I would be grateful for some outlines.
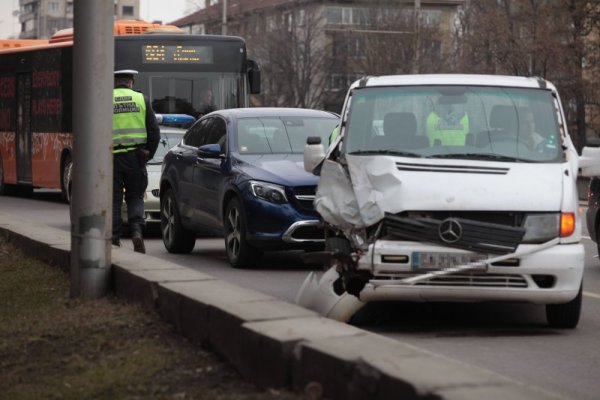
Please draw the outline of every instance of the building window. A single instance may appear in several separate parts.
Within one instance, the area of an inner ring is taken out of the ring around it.
[[[369,21],[369,15],[368,10],[364,8],[342,7],[328,7],[327,12],[327,23],[335,25],[367,25]]]
[[[190,33],[195,34],[204,34],[206,33],[205,26],[204,24],[193,24],[195,25],[191,25]]]
[[[127,17],[133,17],[134,15],[134,7],[132,6],[123,6],[122,9],[122,16]]]
[[[268,16],[267,19],[266,24],[268,33],[273,31],[276,30],[277,26],[276,19],[274,16]]]
[[[344,38],[340,37],[335,40],[334,45],[331,46],[332,56],[335,58],[345,57],[352,58],[366,58],[367,52],[367,47],[365,38],[361,36],[353,36],[355,37]]]
[[[37,3],[30,3],[22,6],[21,7],[21,14],[26,14],[35,12],[37,9]]]
[[[293,27],[293,17],[291,13],[287,13],[283,15],[284,21],[287,31],[291,32]]]
[[[51,0],[48,4],[48,11],[51,12],[57,12],[60,10],[60,6],[58,2],[52,1]]]
[[[348,47],[348,53],[351,57],[360,58],[366,58],[367,52],[365,38],[363,37],[356,37],[358,38],[353,38],[349,40]]]
[[[422,24],[425,26],[435,26],[440,24],[442,19],[442,11],[440,10],[422,10]]]

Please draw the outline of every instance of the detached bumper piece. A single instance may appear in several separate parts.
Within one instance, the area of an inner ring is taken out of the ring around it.
[[[413,218],[401,217],[387,212],[384,219],[386,234],[392,238],[416,241],[423,241],[481,253],[502,254],[514,253],[525,233],[525,229],[499,224],[476,221],[462,218],[447,218],[443,220],[438,220],[430,218]]]

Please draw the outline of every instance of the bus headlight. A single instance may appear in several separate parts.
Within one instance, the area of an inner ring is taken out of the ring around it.
[[[285,203],[288,201],[286,196],[284,187],[279,185],[264,182],[256,181],[250,181],[250,190],[252,194],[256,197],[273,203],[280,204]]]

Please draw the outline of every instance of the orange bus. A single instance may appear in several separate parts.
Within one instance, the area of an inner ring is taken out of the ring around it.
[[[50,40],[0,40],[0,194],[29,194],[35,188],[60,189],[64,199],[70,202],[72,161],[72,83],[73,29],[58,31]],[[240,37],[184,34],[178,27],[153,24],[142,21],[116,21],[114,26],[115,42],[115,69],[134,69],[139,71],[134,88],[141,91],[149,97],[156,112],[164,114],[172,113],[189,114],[198,118],[204,93],[213,92],[213,103],[216,108],[248,107],[250,94],[260,92],[260,70],[254,61],[247,59],[245,43]]]

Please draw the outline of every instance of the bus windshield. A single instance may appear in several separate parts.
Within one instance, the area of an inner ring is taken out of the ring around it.
[[[241,107],[245,105],[244,96],[244,78],[241,74],[213,72],[188,72],[159,71],[155,72],[141,72],[135,79],[134,89],[140,91],[148,96],[155,112],[163,114],[187,114],[197,118],[217,109]]]

